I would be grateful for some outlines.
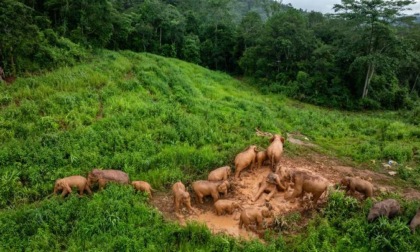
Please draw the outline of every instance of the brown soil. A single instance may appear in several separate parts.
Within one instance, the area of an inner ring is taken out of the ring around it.
[[[314,152],[304,157],[292,157],[282,156],[282,167],[303,170],[321,175],[328,180],[331,186],[338,184],[342,177],[347,176],[358,176],[372,182],[375,186],[377,195],[382,192],[399,192],[407,198],[414,199],[420,199],[420,192],[413,189],[407,189],[395,188],[389,185],[393,177],[383,174],[373,172],[369,170],[361,170],[351,167],[343,165],[339,160],[324,156]],[[179,221],[183,225],[188,221],[195,221],[206,224],[213,233],[218,233],[222,232],[226,234],[247,239],[254,238],[258,238],[257,234],[251,231],[245,231],[245,229],[239,229],[239,211],[234,212],[233,215],[229,215],[217,216],[213,208],[213,201],[211,197],[205,198],[204,204],[197,204],[194,199],[194,193],[190,191],[192,198],[192,206],[200,212],[196,215],[189,215],[184,208],[181,215],[174,214],[173,203],[173,198],[171,193],[158,193],[153,196],[152,204],[160,210],[167,219]],[[227,196],[220,198],[225,198],[239,202],[244,208],[251,207],[260,206],[264,205],[266,193],[262,194],[256,202],[250,201],[258,188],[258,182],[270,172],[269,166],[264,166],[253,174],[247,169],[242,172],[240,181],[235,181],[231,178],[231,187]],[[284,199],[285,194],[289,195],[294,190],[290,188],[288,192],[277,192],[270,202],[273,208],[274,215],[278,217],[293,212],[300,212],[303,219],[300,225],[306,225],[308,218],[311,218],[311,214],[307,214],[308,209],[314,209],[321,208],[326,202],[326,194],[322,195],[316,207],[309,204],[309,200],[291,202]]]

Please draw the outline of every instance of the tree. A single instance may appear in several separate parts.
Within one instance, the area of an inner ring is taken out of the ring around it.
[[[415,1],[409,0],[400,1],[380,0],[342,0],[340,4],[335,4],[334,7],[335,12],[338,12],[337,17],[347,20],[351,26],[350,28],[355,36],[351,37],[355,40],[348,42],[357,45],[358,54],[353,63],[363,65],[366,67],[363,87],[362,98],[367,98],[371,82],[379,65],[385,62],[389,63],[392,59],[392,53],[395,48],[397,39],[393,30],[399,17],[402,15],[401,12],[406,9],[408,5],[415,3]]]

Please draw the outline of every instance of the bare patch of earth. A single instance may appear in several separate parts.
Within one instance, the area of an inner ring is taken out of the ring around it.
[[[283,167],[290,169],[296,169],[303,170],[320,175],[327,179],[331,186],[338,184],[344,176],[357,176],[370,181],[375,185],[375,194],[386,192],[397,192],[409,199],[420,200],[420,192],[414,189],[410,188],[403,189],[398,187],[394,187],[389,185],[394,178],[390,176],[368,170],[362,170],[344,165],[338,160],[317,153],[313,153],[303,157],[291,157],[283,156],[281,162]],[[151,203],[160,210],[167,219],[177,221],[183,225],[188,221],[194,221],[206,224],[213,233],[224,233],[236,237],[240,237],[246,239],[259,238],[256,233],[239,228],[239,211],[234,212],[232,215],[227,215],[217,216],[213,207],[213,201],[211,197],[206,197],[203,205],[195,202],[194,193],[190,190],[192,197],[192,206],[199,211],[197,215],[190,215],[184,208],[181,215],[176,215],[174,211],[172,194],[159,192],[155,194]],[[258,184],[270,171],[269,166],[264,166],[253,174],[248,169],[241,172],[241,181],[230,180],[231,186],[227,196],[220,197],[239,202],[244,208],[264,205],[266,193],[262,194],[256,202],[252,202],[251,199],[258,189]],[[284,199],[285,194],[289,194],[294,190],[290,188],[288,192],[278,192],[270,201],[275,216],[282,216],[294,212],[300,212],[302,217],[311,218],[305,212],[315,206],[310,206],[307,201],[299,202],[301,201],[291,202]],[[325,205],[327,198],[325,193],[318,202],[318,207]]]

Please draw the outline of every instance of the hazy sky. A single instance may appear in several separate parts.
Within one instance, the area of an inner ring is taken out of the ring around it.
[[[334,13],[334,11],[332,8],[334,4],[341,3],[341,0],[283,0],[283,4],[286,4],[291,3],[294,8],[306,10],[311,11],[311,10],[318,11],[324,13]],[[406,11],[407,14],[420,13],[420,2],[418,1],[417,0],[415,4],[409,7],[413,10],[409,11]]]

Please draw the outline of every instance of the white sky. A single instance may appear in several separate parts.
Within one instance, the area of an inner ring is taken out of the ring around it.
[[[324,13],[334,13],[334,10],[332,9],[335,3],[336,4],[341,3],[341,0],[283,0],[282,3],[285,4],[291,3],[290,4],[295,8],[310,11],[312,10]],[[418,1],[417,0],[415,4],[408,6],[413,10],[407,11],[404,13],[409,14],[420,13],[420,2]]]

